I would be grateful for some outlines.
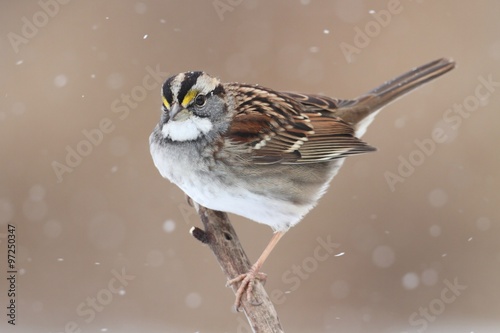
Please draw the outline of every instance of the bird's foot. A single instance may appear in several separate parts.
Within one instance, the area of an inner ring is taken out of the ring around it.
[[[238,276],[230,280],[226,284],[226,286],[229,286],[239,282],[241,282],[237,290],[236,295],[236,299],[234,304],[236,311],[239,311],[243,295],[246,293],[247,299],[253,305],[259,305],[262,303],[255,300],[250,301],[252,298],[252,292],[254,287],[254,283],[258,280],[264,282],[266,281],[267,277],[266,273],[259,272],[259,268],[251,266],[253,267],[246,273]]]

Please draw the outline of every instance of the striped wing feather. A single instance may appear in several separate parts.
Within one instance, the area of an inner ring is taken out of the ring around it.
[[[258,164],[270,164],[274,163],[293,164],[316,163],[375,150],[354,136],[354,130],[350,125],[334,115],[332,111],[345,102],[316,95],[310,95],[291,93],[282,93],[258,86],[238,84],[231,84],[230,88],[234,89],[235,108],[237,112],[227,135],[233,143],[245,145],[252,147],[252,162]]]

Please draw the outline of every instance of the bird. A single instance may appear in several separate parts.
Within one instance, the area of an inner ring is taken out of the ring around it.
[[[161,116],[149,139],[151,157],[160,174],[181,189],[190,198],[206,208],[235,214],[273,228],[273,236],[261,255],[247,272],[229,280],[227,285],[239,284],[236,294],[235,307],[239,308],[244,294],[250,301],[254,282],[267,279],[261,267],[283,235],[302,218],[318,203],[347,156],[370,152],[376,149],[360,139],[381,108],[418,87],[446,73],[456,67],[453,59],[441,58],[411,70],[354,99],[338,99],[316,94],[279,91],[259,85],[234,82],[226,83],[202,71],[190,71],[171,76],[164,83],[161,91],[162,99]]]

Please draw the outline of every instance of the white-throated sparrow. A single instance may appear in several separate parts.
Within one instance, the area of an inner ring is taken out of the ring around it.
[[[229,285],[241,281],[236,300],[237,308],[246,289],[249,298],[254,280],[265,278],[259,269],[278,241],[289,228],[299,222],[309,210],[313,208],[342,164],[344,157],[376,150],[359,139],[380,108],[413,89],[445,73],[454,68],[454,61],[447,59],[440,59],[414,69],[353,100],[342,100],[311,94],[280,92],[257,85],[234,83],[223,83],[203,72],[189,72],[178,74],[167,79],[162,88],[163,109],[161,118],[150,137],[150,149],[155,164],[162,176],[174,183],[196,202],[210,209],[233,213],[270,226],[275,232],[271,241],[249,272],[229,281]]]

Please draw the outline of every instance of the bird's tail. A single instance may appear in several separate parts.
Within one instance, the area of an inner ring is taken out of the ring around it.
[[[442,75],[451,70],[455,67],[455,63],[452,59],[442,58],[413,69],[385,83],[354,100],[346,102],[346,104],[340,106],[336,113],[341,118],[354,126],[359,127],[365,118],[373,114],[381,108],[407,93],[420,86]],[[360,128],[361,134],[365,131]]]

